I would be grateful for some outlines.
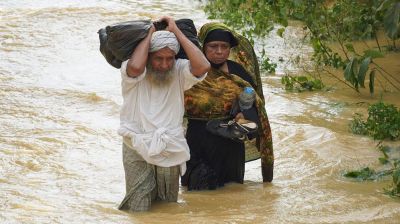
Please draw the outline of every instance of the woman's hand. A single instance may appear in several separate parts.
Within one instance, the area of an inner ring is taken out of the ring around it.
[[[240,119],[244,119],[244,116],[242,112],[239,112],[235,117],[235,121],[239,121]]]

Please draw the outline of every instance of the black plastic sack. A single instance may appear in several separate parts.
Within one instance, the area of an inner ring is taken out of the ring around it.
[[[114,24],[101,29],[98,31],[100,43],[100,51],[110,65],[116,68],[120,68],[122,62],[128,59],[141,40],[143,40],[147,35],[152,23],[155,25],[156,30],[164,30],[167,25],[165,22],[152,22],[149,20],[136,20],[134,21],[130,21]],[[201,48],[197,37],[197,32],[192,20],[188,19],[175,20],[178,27],[186,37],[198,47]],[[182,48],[181,48],[175,58],[187,58],[186,54]]]
[[[199,40],[197,36],[197,31],[193,22],[191,19],[180,19],[176,21],[177,26],[187,38],[199,48],[201,48],[200,45]],[[176,58],[187,59],[187,56],[185,52],[182,47],[181,47],[177,55],[176,54]]]

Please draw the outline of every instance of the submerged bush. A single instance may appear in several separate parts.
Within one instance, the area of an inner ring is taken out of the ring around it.
[[[356,113],[353,117],[353,119],[349,125],[352,133],[360,135],[367,135],[368,133],[367,126],[366,128],[366,123],[363,119],[362,115],[358,113]]]
[[[350,128],[353,134],[367,135],[379,140],[388,139],[395,140],[400,137],[400,110],[396,108],[393,104],[386,104],[383,102],[379,102],[368,107],[368,117],[366,121],[363,121],[362,116],[358,113],[354,115],[353,119],[350,124]]]
[[[316,90],[321,90],[324,86],[324,85],[320,79],[312,77],[311,75],[303,76],[294,76],[286,75],[282,77],[281,82],[285,87],[286,90],[290,90],[291,91],[295,90],[299,92],[301,92],[305,90],[311,91]]]
[[[369,114],[368,118],[366,122],[366,126],[368,127],[369,135],[374,137],[374,139],[382,139],[389,138],[393,140],[398,138],[400,134],[400,112],[394,105],[390,104],[386,104],[380,101],[379,103],[371,105],[368,110]]]
[[[348,178],[352,178],[361,181],[369,181],[373,180],[374,181],[379,180],[386,176],[392,176],[392,183],[388,187],[384,188],[384,193],[390,196],[395,197],[400,197],[400,147],[391,147],[382,145],[381,142],[377,145],[377,148],[384,156],[379,158],[379,162],[385,167],[379,171],[375,171],[375,170],[368,167],[365,167],[359,170],[350,171],[345,173],[344,176]]]

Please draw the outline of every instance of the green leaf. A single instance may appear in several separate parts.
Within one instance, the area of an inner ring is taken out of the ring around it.
[[[314,81],[314,88],[317,89],[322,89],[324,85],[323,85],[322,81],[317,79],[317,80]]]
[[[383,58],[384,56],[384,54],[382,52],[370,49],[365,51],[364,52],[363,58],[364,57],[371,57],[371,59],[378,58]]]
[[[303,82],[301,83],[306,82],[308,81],[308,78],[305,76],[298,76],[297,79],[298,82]]]
[[[345,44],[346,49],[350,52],[351,52],[355,53],[354,46],[350,43],[346,43],[348,44]]]
[[[371,61],[371,59],[372,58],[368,57],[364,59],[361,63],[359,71],[357,76],[358,78],[358,82],[361,87],[365,88],[364,84],[365,80],[366,73],[368,69],[368,67]]]
[[[287,76],[283,76],[281,79],[281,84],[284,84],[288,82],[288,80]]]
[[[369,82],[369,86],[370,94],[373,94],[374,92],[374,88],[375,74],[375,70],[373,70],[370,72],[369,79],[370,79]]]
[[[393,174],[393,182],[395,185],[399,185],[400,183],[400,169],[398,169],[394,171]]]
[[[350,178],[354,178],[362,180],[369,180],[373,179],[374,174],[375,176],[375,171],[369,168],[368,166],[357,171],[352,171],[348,172],[343,176]]]
[[[353,69],[352,71],[354,62],[355,59],[353,57],[348,64],[347,64],[344,72],[344,76],[346,80],[352,83]]]
[[[280,22],[280,24],[286,27],[288,26],[288,20],[286,19],[281,19]]]
[[[392,7],[389,7],[389,8],[386,12],[384,19],[384,26],[386,33],[387,34],[389,38],[394,39],[392,40],[397,39],[398,35],[400,10],[400,2],[396,2],[398,3],[394,3]]]
[[[352,71],[353,75],[352,73],[353,84],[356,88],[357,90],[358,88],[358,81],[357,77],[359,68],[359,64],[358,66],[359,63],[357,58],[354,58],[353,64],[352,67]]]
[[[384,0],[380,6],[378,7],[377,11],[379,11],[387,9],[392,1],[393,0]]]
[[[359,91],[358,87],[359,85],[357,77],[358,71],[358,59],[353,57],[347,65],[344,72],[345,79],[348,81],[355,87],[356,91]]]
[[[385,156],[386,157],[388,157],[388,155],[386,154],[390,153],[391,149],[392,148],[386,145],[382,145],[384,146],[380,146],[379,149]]]
[[[282,38],[283,38],[283,34],[285,30],[285,28],[280,28],[277,30],[277,34]]]
[[[384,158],[380,157],[382,158],[379,158],[379,162],[384,165],[385,164],[387,164],[389,162],[388,159]]]
[[[366,29],[365,30],[362,34],[361,37],[370,39],[371,37],[372,32],[373,34],[373,28],[371,24],[368,24]]]

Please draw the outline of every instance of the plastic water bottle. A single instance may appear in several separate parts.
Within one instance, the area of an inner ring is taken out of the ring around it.
[[[254,89],[251,87],[245,87],[243,91],[239,96],[239,106],[241,110],[246,110],[251,108],[256,98],[256,94]]]

